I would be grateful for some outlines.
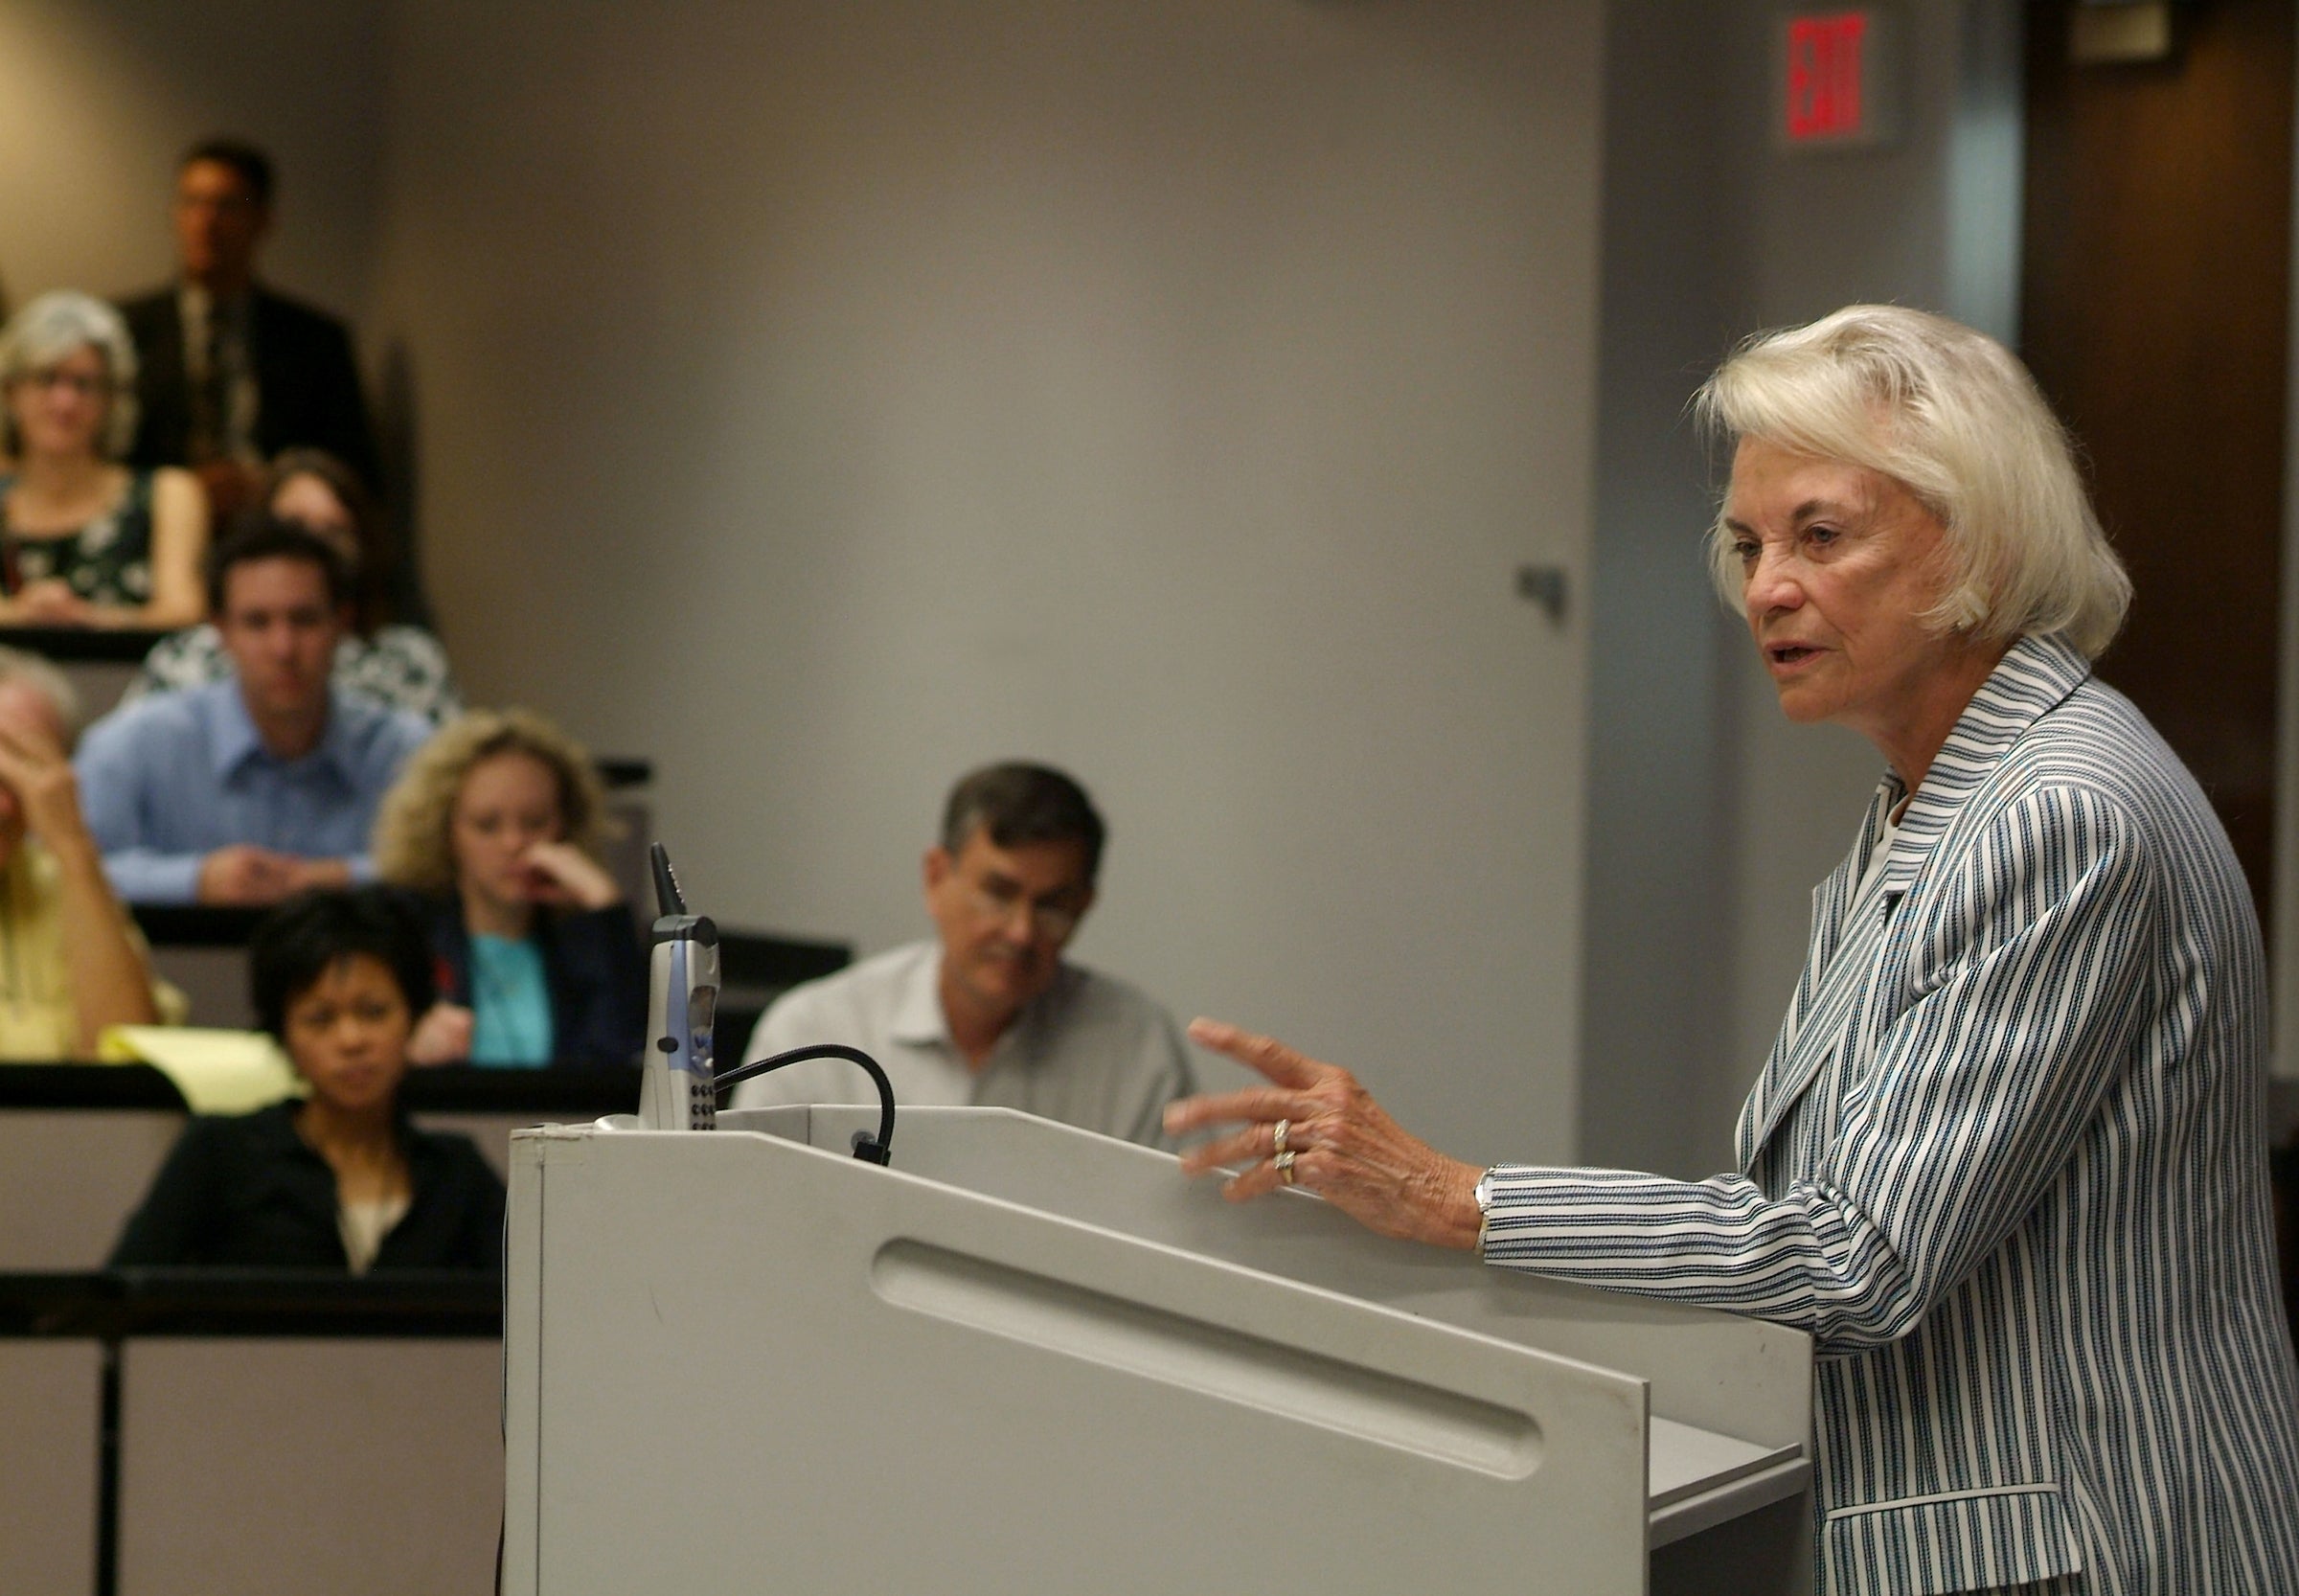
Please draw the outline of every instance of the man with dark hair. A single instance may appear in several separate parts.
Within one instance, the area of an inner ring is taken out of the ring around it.
[[[219,683],[140,698],[91,727],[77,764],[89,824],[115,889],[129,901],[262,904],[311,886],[337,886],[369,878],[367,843],[376,808],[403,762],[429,736],[429,722],[330,687],[331,663],[349,618],[349,579],[333,547],[295,524],[263,518],[250,524],[215,551],[210,579],[212,612],[234,673]]]
[[[1180,1029],[1160,1006],[1127,984],[1064,961],[1063,951],[1094,901],[1105,827],[1082,788],[1064,773],[1040,765],[1010,762],[979,769],[957,783],[945,807],[941,839],[923,857],[925,899],[940,936],[900,947],[784,994],[760,1021],[748,1054],[753,1060],[811,1042],[839,1042],[867,1051],[886,1068],[899,1105],[1005,1106],[1148,1145],[1161,1145],[1164,1105],[1195,1089]],[[866,1101],[869,1082],[849,1064],[818,1060],[791,1066],[737,1087],[735,1106]]]
[[[220,515],[246,502],[262,463],[288,446],[317,447],[343,459],[374,490],[379,467],[350,337],[341,321],[271,290],[256,281],[256,254],[272,222],[273,171],[266,154],[244,142],[213,138],[193,147],[179,164],[172,216],[180,261],[179,282],[120,306],[137,346],[140,421],[128,460],[137,467],[188,466],[201,476]]]

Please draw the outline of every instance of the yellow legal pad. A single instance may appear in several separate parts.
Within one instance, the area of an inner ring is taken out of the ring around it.
[[[222,1029],[136,1025],[106,1026],[99,1038],[99,1058],[103,1062],[146,1062],[167,1075],[194,1113],[226,1114],[248,1112],[305,1091],[305,1085],[274,1040],[262,1032]]]

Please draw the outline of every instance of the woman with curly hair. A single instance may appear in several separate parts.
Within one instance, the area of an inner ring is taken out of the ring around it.
[[[422,895],[429,902],[441,997],[420,1020],[408,1050],[414,1062],[531,1067],[554,1062],[595,1065],[631,1062],[641,1045],[646,1005],[643,960],[630,912],[597,853],[604,823],[603,795],[586,752],[550,722],[525,710],[471,711],[449,724],[411,760],[378,810],[373,855],[381,879]]]

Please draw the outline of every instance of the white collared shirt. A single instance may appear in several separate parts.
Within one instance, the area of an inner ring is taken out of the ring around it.
[[[970,1068],[950,1038],[939,992],[941,947],[929,940],[899,947],[784,994],[765,1014],[753,1035],[745,1062],[812,1042],[835,1042],[862,1049],[884,1067],[899,1106],[973,1106],[1012,1107],[1145,1145],[1163,1145],[1162,1111],[1167,1103],[1195,1088],[1180,1029],[1163,1008],[1131,986],[1065,961],[1051,987],[1015,1018],[978,1070]],[[813,1059],[739,1085],[730,1106],[746,1108],[796,1103],[875,1103],[875,1091],[862,1069],[845,1060]]]

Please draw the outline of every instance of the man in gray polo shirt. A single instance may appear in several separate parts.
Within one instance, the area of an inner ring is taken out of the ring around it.
[[[1062,951],[1091,905],[1106,829],[1084,791],[1068,776],[1045,766],[1012,762],[979,769],[957,783],[945,804],[941,840],[923,857],[925,901],[940,936],[876,955],[832,976],[793,989],[767,1010],[751,1038],[748,1060],[815,1042],[839,1042],[870,1053],[887,1071],[899,1105],[1008,1106],[1146,1145],[1163,1145],[1162,1109],[1195,1088],[1181,1032],[1165,1009],[1125,983],[1062,960]],[[867,1077],[851,1062],[819,1060],[801,1062],[738,1086],[734,1106],[875,1101]]]

